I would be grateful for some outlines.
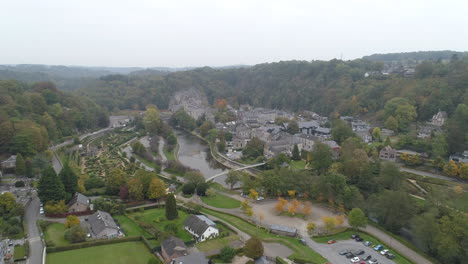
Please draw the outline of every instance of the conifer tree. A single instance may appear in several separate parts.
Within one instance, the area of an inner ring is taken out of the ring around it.
[[[26,172],[26,168],[25,161],[20,153],[18,153],[16,159],[16,164],[15,173],[18,175],[25,175]]]
[[[65,190],[63,184],[60,179],[55,172],[52,166],[48,166],[43,170],[42,175],[39,181],[38,188],[38,194],[41,202],[45,204],[49,201],[57,201],[64,200],[66,196]]]
[[[178,216],[178,214],[176,206],[176,201],[173,195],[171,194],[170,193],[167,197],[165,206],[165,210],[166,218],[169,220],[173,220],[177,218]]]

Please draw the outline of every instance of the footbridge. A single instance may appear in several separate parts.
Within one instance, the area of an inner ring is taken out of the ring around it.
[[[223,172],[210,177],[206,179],[207,182],[212,180],[218,177],[226,174],[230,172],[231,171],[236,171],[248,169],[253,168],[264,165],[266,163],[264,162],[256,164],[255,164],[233,169],[224,171]]]

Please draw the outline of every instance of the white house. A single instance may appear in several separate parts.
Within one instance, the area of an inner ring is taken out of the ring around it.
[[[219,235],[219,230],[214,222],[203,215],[191,215],[184,221],[184,229],[194,236],[197,242],[202,242],[208,239],[215,237]]]

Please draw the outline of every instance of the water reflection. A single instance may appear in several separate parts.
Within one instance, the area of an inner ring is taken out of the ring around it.
[[[220,173],[226,170],[224,166],[213,159],[209,152],[209,147],[201,140],[193,135],[181,130],[175,130],[178,142],[180,146],[179,153],[179,161],[186,166],[199,170],[203,174],[206,179],[212,176]],[[224,185],[224,179],[227,177],[224,175],[215,179],[215,181]]]

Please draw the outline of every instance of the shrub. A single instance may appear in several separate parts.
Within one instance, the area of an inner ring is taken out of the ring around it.
[[[86,239],[86,233],[82,228],[78,226],[74,226],[66,231],[65,234],[65,239],[70,242],[75,243],[84,242]]]
[[[165,224],[164,231],[165,231],[172,234],[173,235],[175,235],[177,232],[177,225],[174,223],[170,223],[166,225]]]
[[[219,254],[219,257],[223,262],[230,263],[232,259],[236,254],[236,250],[231,247],[227,246],[223,248],[222,248]]]
[[[16,181],[15,183],[15,187],[25,187],[25,185],[24,181]]]
[[[188,183],[183,185],[182,190],[183,194],[188,195],[190,195],[194,193],[195,189],[195,187],[196,187],[194,183]]]

